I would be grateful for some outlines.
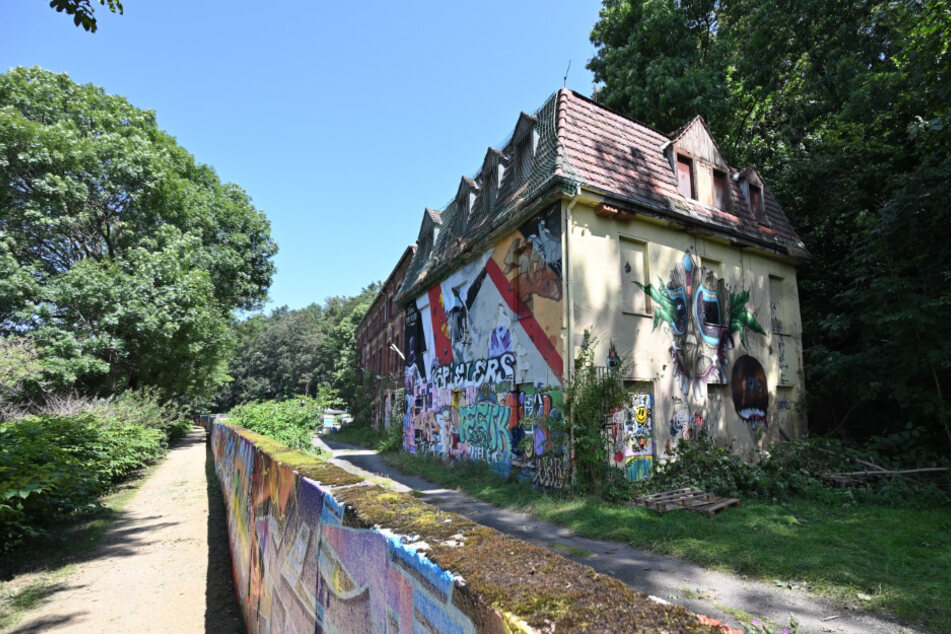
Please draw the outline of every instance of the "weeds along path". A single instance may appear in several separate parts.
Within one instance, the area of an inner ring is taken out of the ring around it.
[[[817,633],[824,632],[851,634],[889,634],[926,632],[874,614],[854,610],[802,592],[703,568],[690,562],[631,548],[622,543],[579,537],[569,530],[522,512],[497,508],[457,490],[448,490],[418,477],[404,474],[386,465],[375,451],[334,441],[326,436],[313,442],[333,451],[335,464],[361,475],[383,476],[392,480],[391,487],[403,491],[417,490],[421,499],[444,510],[460,514],[476,522],[545,548],[620,580],[633,589],[682,606],[693,612],[715,618],[740,628],[739,614],[785,626],[791,614],[799,620],[801,632]]]
[[[195,429],[169,452],[168,456],[115,518],[98,545],[94,547],[37,610],[27,614],[10,632],[69,632],[74,633],[131,632],[243,632],[233,597],[228,556],[226,527],[219,489],[208,463],[204,429]]]

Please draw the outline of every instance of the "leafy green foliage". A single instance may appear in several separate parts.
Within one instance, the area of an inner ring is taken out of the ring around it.
[[[601,371],[594,364],[594,353],[597,341],[586,329],[576,360],[576,367],[573,375],[563,386],[565,413],[564,419],[550,423],[554,431],[565,434],[569,441],[574,459],[574,486],[580,490],[613,496],[619,480],[623,480],[623,476],[610,467],[608,459],[608,440],[606,434],[606,422],[611,411],[625,403],[629,397],[622,380],[623,367],[616,367],[606,372]]]
[[[273,271],[272,257],[276,251],[266,219],[238,186],[222,184],[212,169],[199,163],[156,125],[155,115],[91,85],[79,86],[66,76],[35,68],[15,68],[0,76],[0,268],[0,335],[24,336],[38,352],[45,379],[53,388],[77,387],[87,393],[108,394],[149,385],[158,387],[164,395],[194,402],[208,396],[226,379],[225,368],[231,353],[231,310],[256,308],[264,299]]]
[[[896,507],[927,508],[950,500],[951,476],[939,473],[937,477],[925,475],[911,480],[898,476],[890,477],[876,476],[848,489],[831,488],[822,478],[822,474],[854,472],[870,468],[855,460],[863,460],[891,470],[915,465],[885,460],[868,445],[861,448],[846,446],[840,442],[819,438],[785,443],[773,446],[768,454],[755,461],[752,456],[745,459],[716,444],[702,432],[696,441],[680,440],[669,460],[657,468],[653,478],[631,485],[632,493],[660,492],[690,486],[722,496],[770,500],[783,502],[795,499],[812,499],[849,505],[860,503],[882,504]],[[945,459],[939,465],[949,467],[951,462]]]
[[[97,20],[94,14],[93,0],[50,0],[49,6],[59,12],[64,12],[68,15],[73,16],[74,23],[77,27],[81,26],[87,32],[96,32],[98,27]],[[98,0],[99,4],[106,7],[113,13],[117,13],[121,15],[123,12],[123,6],[119,0]]]
[[[0,423],[0,552],[17,543],[24,537],[37,534],[43,526],[72,513],[96,509],[98,496],[114,483],[159,457],[164,451],[164,435],[160,430],[147,428],[134,423],[98,416],[90,411],[73,416],[39,415]]]
[[[216,407],[226,410],[240,403],[258,400],[285,399],[297,394],[325,399],[330,389],[349,407],[355,418],[362,419],[361,413],[368,409],[372,391],[368,396],[362,373],[357,366],[354,331],[379,289],[379,284],[371,284],[355,297],[331,297],[322,305],[314,304],[296,311],[283,306],[272,311],[270,315],[256,314],[234,325],[236,354],[228,369],[233,380],[218,393]]]
[[[270,437],[291,448],[299,450],[312,450],[311,440],[316,432],[316,428],[322,423],[322,411],[329,404],[325,401],[301,395],[282,401],[251,402],[236,406],[228,414],[228,422]]]
[[[951,215],[951,191],[951,84],[947,80],[951,26],[951,8],[944,0],[846,1],[834,5],[817,0],[794,3],[755,0],[724,3],[710,0],[606,0],[590,37],[598,49],[589,66],[602,86],[595,92],[598,101],[664,131],[673,131],[697,114],[704,116],[727,159],[739,165],[757,165],[815,259],[799,273],[810,428],[857,438],[899,432],[907,422],[928,431],[911,450],[927,449],[944,454],[951,445],[951,408],[948,404],[951,364]]]

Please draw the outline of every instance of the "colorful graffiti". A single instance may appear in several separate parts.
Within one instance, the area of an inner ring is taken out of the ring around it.
[[[563,362],[560,354],[562,282],[560,206],[556,205],[521,225],[517,230],[422,294],[408,306],[406,324],[407,352],[405,382],[404,449],[411,453],[429,453],[451,459],[487,461],[500,475],[508,475],[516,467],[520,475],[549,487],[564,484],[565,460],[548,429],[549,422],[560,415]]]
[[[611,442],[611,451],[610,460],[612,465],[624,469],[627,477],[632,480],[647,478],[652,474],[654,457],[653,438],[653,395],[637,394],[631,396],[631,401],[626,407],[616,409],[611,412],[608,429]]]
[[[724,367],[729,363],[726,353],[734,347],[733,335],[738,332],[744,346],[747,328],[761,334],[765,333],[748,306],[749,290],[731,294],[723,279],[717,279],[713,272],[698,266],[689,252],[685,252],[681,261],[671,272],[667,284],[660,280],[659,285],[645,285],[634,281],[654,302],[654,327],[663,322],[671,329],[673,340],[670,350],[674,374],[684,394],[699,399],[705,398],[704,388],[708,382],[727,383]]]
[[[407,546],[400,537],[346,525],[344,507],[316,483],[277,462],[229,426],[214,424],[211,443],[229,517],[229,534],[236,590],[249,632],[475,632],[479,618],[467,612],[472,601],[453,597],[461,590],[456,578]]]
[[[748,423],[754,431],[766,425],[766,413],[769,400],[765,370],[756,359],[747,354],[737,359],[732,372],[732,398],[736,411],[743,420]]]

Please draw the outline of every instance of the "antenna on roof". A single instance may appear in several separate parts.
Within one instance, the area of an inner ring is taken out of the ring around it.
[[[568,65],[564,78],[564,82],[563,86],[566,87],[568,74],[570,70],[571,60],[569,59]]]

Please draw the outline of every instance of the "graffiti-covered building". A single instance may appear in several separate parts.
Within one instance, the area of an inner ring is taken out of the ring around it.
[[[402,285],[415,250],[415,245],[410,245],[405,250],[356,328],[355,337],[360,367],[375,378],[376,392],[374,396],[374,424],[379,430],[389,424],[391,410],[403,382],[403,338],[405,330],[403,308],[395,301],[397,293]]]
[[[406,451],[488,461],[503,475],[515,469],[542,485],[557,486],[567,477],[567,459],[550,423],[563,417],[563,386],[570,377],[585,330],[596,337],[595,363],[621,371],[631,391],[630,406],[615,412],[605,422],[612,463],[633,478],[647,477],[672,443],[704,432],[739,453],[803,433],[804,423],[794,406],[803,394],[801,330],[795,268],[810,257],[764,181],[754,168],[739,169],[727,163],[700,117],[668,136],[625,118],[570,90],[559,90],[534,114],[521,113],[510,139],[500,148],[489,148],[477,176],[461,179],[453,202],[440,212],[440,225],[426,211],[414,255],[397,300],[406,308],[406,343],[404,445]]]

